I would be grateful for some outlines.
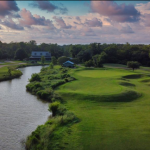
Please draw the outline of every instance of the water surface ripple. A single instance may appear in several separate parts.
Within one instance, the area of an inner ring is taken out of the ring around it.
[[[32,73],[38,73],[42,67],[40,66],[33,66],[31,67],[22,68],[20,69],[23,73],[23,75],[19,78],[8,81],[0,82],[0,150],[24,150],[24,144],[23,144],[26,138],[31,132],[35,130],[37,126],[42,124],[46,122],[47,119],[50,114],[48,110],[48,103],[42,102],[43,101],[37,99],[37,97],[27,92],[25,87],[28,82],[28,78],[30,78]]]

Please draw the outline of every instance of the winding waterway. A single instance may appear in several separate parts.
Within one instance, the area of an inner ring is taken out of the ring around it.
[[[43,102],[40,100],[38,100],[36,96],[30,94],[30,93],[26,92],[26,87],[25,87],[28,82],[28,78],[30,78],[32,73],[36,73],[40,72],[41,66],[34,66],[30,67],[23,68],[19,69],[23,72],[23,75],[19,78],[8,81],[0,82],[0,150],[24,150],[24,142],[26,138],[31,132],[35,130],[37,126],[42,124],[45,123],[50,113],[48,110],[48,103]]]

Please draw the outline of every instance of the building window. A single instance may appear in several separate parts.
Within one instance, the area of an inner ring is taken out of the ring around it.
[[[36,53],[33,54],[36,55]]]
[[[42,55],[42,53],[39,54]]]

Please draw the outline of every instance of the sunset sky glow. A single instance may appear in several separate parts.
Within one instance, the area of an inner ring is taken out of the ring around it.
[[[43,43],[57,43],[61,45],[66,44],[86,44],[95,42],[106,43],[124,43],[128,42],[132,44],[150,44],[150,2],[146,1],[0,1],[0,40],[3,42],[18,42],[22,41],[27,42],[31,40],[36,40],[38,44]]]

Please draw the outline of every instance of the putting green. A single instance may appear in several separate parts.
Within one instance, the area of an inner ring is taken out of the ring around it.
[[[88,70],[78,71],[75,73],[79,76],[85,77],[96,78],[109,77],[113,78],[111,77],[116,77],[121,76],[119,77],[131,74],[136,74],[133,72],[120,69],[115,69],[117,70],[113,69],[100,69],[98,70]]]
[[[105,70],[100,69],[98,70],[84,70],[76,71],[74,74],[75,78],[77,78],[77,80],[70,83],[65,84],[59,87],[59,92],[84,94],[88,95],[108,95],[121,93],[127,89],[127,87],[123,86],[118,84],[118,80],[115,78],[119,78],[119,77],[131,74],[133,74],[132,72],[124,70],[119,70],[111,69]]]

